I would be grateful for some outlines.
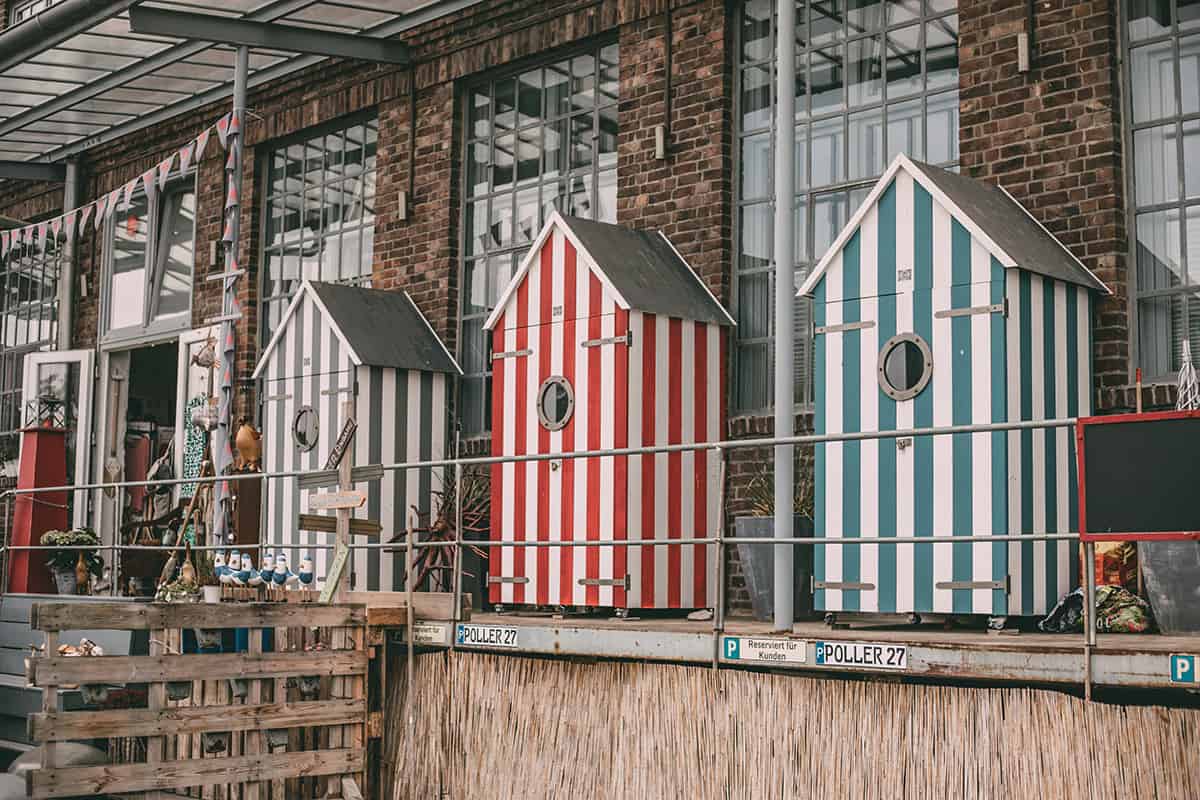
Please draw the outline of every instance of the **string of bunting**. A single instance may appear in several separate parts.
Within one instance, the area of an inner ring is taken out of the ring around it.
[[[222,117],[215,124],[207,127],[196,137],[150,169],[121,186],[77,208],[71,209],[52,219],[0,232],[0,261],[19,248],[40,246],[43,253],[49,242],[64,237],[69,240],[84,236],[91,221],[95,231],[99,231],[108,219],[120,209],[127,209],[140,182],[147,197],[152,199],[156,193],[164,189],[171,176],[185,174],[192,165],[201,161],[215,127],[222,149],[228,149],[230,128],[240,129],[231,111]]]

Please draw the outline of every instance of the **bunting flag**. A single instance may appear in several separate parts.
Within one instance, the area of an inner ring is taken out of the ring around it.
[[[63,221],[63,217],[59,216],[50,221],[50,229],[55,241],[57,242],[62,231]]]
[[[152,168],[141,174],[141,179],[147,198],[151,197],[155,191],[157,168]]]
[[[79,226],[79,232],[82,237],[87,229],[88,222],[95,208],[95,203],[89,203],[83,207],[80,213]]]
[[[66,239],[73,242],[75,233],[75,225],[78,213],[75,209],[66,214],[63,218]]]
[[[175,155],[172,154],[158,164],[158,188],[160,191],[165,188],[170,172],[174,162]]]
[[[236,163],[236,153],[234,148],[230,148],[225,167],[226,171],[231,173],[234,171]]]
[[[37,239],[44,251],[47,241],[47,235],[48,223],[44,221],[37,224],[36,231]]]
[[[230,179],[226,203],[225,207],[226,211],[238,207],[239,203],[239,199],[236,182]]]
[[[216,128],[220,144],[223,149],[227,147],[227,142],[229,131],[231,115],[227,114],[220,118],[216,124]]]
[[[124,187],[123,203],[122,207],[126,210],[128,210],[131,204],[132,196],[137,184],[137,179],[133,179],[126,183]]]
[[[24,230],[24,241],[27,246],[31,246],[34,242],[35,238],[35,228],[32,226],[26,226]]]
[[[195,151],[194,158],[198,164],[203,159],[211,131],[211,127],[206,127],[195,140]]]
[[[191,163],[191,160],[197,144],[196,140],[193,141],[181,148],[178,152],[181,173],[186,173]]]
[[[102,195],[94,202],[95,210],[94,228],[98,231],[107,215],[108,195]]]
[[[0,259],[3,259],[7,253],[9,245],[9,234],[7,230],[0,231]]]
[[[231,115],[228,129],[227,136],[240,135],[241,129],[240,117],[236,110]]]
[[[228,244],[232,243],[234,233],[233,229],[232,214],[226,221],[222,238],[223,243]]]
[[[119,196],[123,190],[119,188],[114,190],[109,194],[106,215],[110,216],[116,213],[118,204]]]

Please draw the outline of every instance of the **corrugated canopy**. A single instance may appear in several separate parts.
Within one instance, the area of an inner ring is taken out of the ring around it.
[[[333,2],[306,0],[223,0],[219,3],[120,0],[112,3],[88,0],[58,0],[49,9],[0,33],[0,160],[55,161],[231,95],[235,47],[228,44],[130,33],[129,8],[135,6],[283,24],[340,33],[385,38],[475,3],[479,0],[340,0]],[[250,52],[250,88],[321,61],[322,57],[253,46]]]

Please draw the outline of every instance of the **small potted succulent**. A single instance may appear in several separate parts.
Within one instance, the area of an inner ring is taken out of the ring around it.
[[[88,579],[92,575],[101,576],[104,563],[97,553],[101,542],[91,529],[73,529],[68,531],[54,530],[45,532],[40,538],[40,545],[57,548],[49,552],[46,564],[54,577],[59,594],[76,594],[82,589],[86,591]]]
[[[216,571],[215,556],[212,551],[204,551],[199,554],[195,564],[196,578],[201,590],[203,602],[208,603],[219,603],[221,599],[221,589],[219,577]]]

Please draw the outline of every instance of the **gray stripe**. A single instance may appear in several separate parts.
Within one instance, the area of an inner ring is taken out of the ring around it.
[[[295,415],[303,404],[303,385],[304,373],[303,360],[305,320],[305,307],[312,302],[307,297],[293,316],[288,336],[294,343],[294,354],[289,375],[295,400],[291,410],[291,415],[286,422],[289,432]],[[300,507],[300,491],[296,480],[290,479],[293,500],[292,517],[285,520],[285,540],[290,546],[288,554],[289,566],[294,568],[298,563],[298,542],[310,534],[304,534],[296,530],[297,520],[295,516]],[[292,446],[290,450],[289,469],[300,470],[302,454],[298,447]]]
[[[309,359],[309,375],[311,382],[311,402],[318,415],[319,432],[318,441],[322,443],[330,441],[328,430],[328,418],[321,414],[320,394],[322,353],[325,341],[329,336],[328,323],[323,317],[320,307],[309,299],[306,301],[313,304],[313,343],[310,353],[306,354]],[[297,534],[297,540],[302,539],[314,564],[315,572],[319,563],[317,554],[312,547],[325,535],[310,531]],[[318,446],[309,451],[308,468],[314,469],[324,465],[318,463],[320,453],[329,448]],[[302,338],[299,345],[303,348]]]
[[[272,409],[264,409],[271,414],[273,421],[267,431],[269,438],[268,443],[273,453],[273,459],[269,471],[282,471],[284,463],[284,444],[289,436],[285,421],[291,401],[290,399],[279,403]],[[282,499],[286,490],[286,482],[274,481],[269,484],[274,502],[272,517],[269,521],[268,541],[276,545],[280,543],[283,530]],[[287,388],[283,380],[283,359],[280,354],[285,352],[277,347],[272,353],[271,373],[274,378],[272,389],[286,394]]]
[[[394,428],[395,462],[407,462],[408,412],[408,371],[397,370],[396,397],[394,412],[395,423]],[[408,475],[407,470],[396,470],[393,474],[393,501],[394,505],[393,530],[383,531],[382,536],[389,538],[406,527],[407,507],[407,491]],[[392,591],[398,591],[403,588],[404,556],[398,552],[393,554],[393,568]]]
[[[432,424],[433,374],[429,372],[422,372],[420,382],[419,428],[421,437],[420,442],[420,460],[425,461],[433,460]],[[419,471],[420,479],[418,501],[418,506],[422,514],[429,514],[431,507],[432,479],[432,468],[424,468]]]
[[[379,421],[383,412],[382,399],[383,368],[378,367],[369,367],[369,385],[367,395],[367,405],[369,412],[366,419],[361,423],[367,425],[367,463],[375,464],[382,462],[382,439]],[[379,549],[368,551],[367,566],[367,590],[378,590],[380,586],[381,559]],[[382,481],[371,481],[368,488],[368,519],[380,521]]]

